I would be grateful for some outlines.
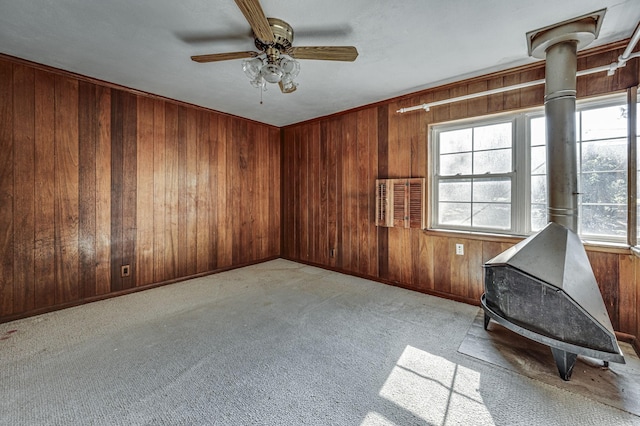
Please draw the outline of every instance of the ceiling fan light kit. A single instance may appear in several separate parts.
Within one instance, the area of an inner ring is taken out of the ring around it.
[[[267,83],[278,84],[282,93],[290,93],[295,91],[298,85],[294,80],[300,72],[300,63],[295,59],[307,59],[345,61],[354,61],[358,55],[357,48],[349,46],[292,47],[294,33],[292,27],[281,19],[266,17],[258,0],[234,0],[249,23],[255,36],[255,45],[262,53],[248,51],[191,56],[191,60],[202,63],[244,58],[242,68],[250,81],[251,85],[266,91]]]

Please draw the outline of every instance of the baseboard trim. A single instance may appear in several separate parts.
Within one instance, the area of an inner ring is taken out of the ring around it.
[[[343,274],[357,277],[389,285],[424,294],[426,294],[467,304],[475,306],[480,306],[480,300],[455,295],[427,289],[418,289],[409,285],[396,281],[384,279],[377,276],[372,276],[344,270],[339,268],[329,266],[308,261],[281,256],[283,259],[336,272]]]
[[[215,274],[252,265],[280,258],[279,256],[273,256],[267,258],[234,265],[200,273],[163,281],[146,285],[125,289],[97,296],[94,296],[71,302],[64,303],[37,309],[18,314],[10,315],[0,318],[0,324],[35,316],[73,307],[121,296],[150,289],[168,285],[192,279]]]

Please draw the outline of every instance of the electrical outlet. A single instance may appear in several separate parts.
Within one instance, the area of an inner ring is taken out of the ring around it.
[[[130,276],[130,265],[122,265],[121,268],[121,277],[126,277]]]
[[[457,243],[456,246],[456,255],[464,255],[464,245],[459,243]]]

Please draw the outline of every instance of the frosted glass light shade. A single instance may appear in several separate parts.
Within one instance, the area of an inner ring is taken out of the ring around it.
[[[267,82],[272,83],[277,83],[281,80],[283,73],[282,69],[278,65],[274,64],[268,64],[263,66],[260,72],[262,76]]]

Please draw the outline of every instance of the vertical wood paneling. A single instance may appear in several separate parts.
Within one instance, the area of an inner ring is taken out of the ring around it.
[[[376,179],[389,178],[388,152],[389,122],[389,107],[385,105],[378,108],[377,127],[377,152],[378,160],[377,165],[378,169]],[[378,255],[378,272],[380,277],[384,279],[389,279],[389,261],[388,228],[384,227],[377,227]]]
[[[165,206],[164,228],[165,230],[164,241],[164,251],[165,255],[164,274],[166,280],[174,279],[178,277],[178,244],[179,184],[178,151],[178,105],[167,103],[165,107]]]
[[[326,252],[326,248],[321,248],[320,242],[322,231],[321,221],[323,221],[320,211],[323,203],[319,200],[323,182],[321,167],[319,159],[321,154],[320,127],[320,123],[313,123],[308,130],[309,138],[309,167],[311,183],[310,184],[310,199],[313,200],[309,205],[311,215],[310,220],[312,225],[309,232],[310,258],[313,262],[319,263],[324,260],[323,254]]]
[[[34,192],[35,202],[35,269],[34,274],[35,296],[35,309],[55,305],[55,258],[54,249],[55,227],[55,211],[54,207],[55,191],[55,181],[51,177],[55,175],[55,148],[54,144],[55,134],[54,102],[55,98],[55,80],[53,75],[44,71],[36,70],[35,75],[35,184]]]
[[[208,270],[214,270],[218,264],[218,242],[219,228],[220,202],[218,194],[220,164],[218,155],[220,142],[219,139],[219,117],[215,114],[208,114],[209,124],[209,138],[210,142],[209,151],[209,156],[206,160],[209,166],[209,216],[209,257]]]
[[[502,93],[487,96],[487,113],[494,113],[500,111],[504,109],[503,103],[504,99],[504,94]],[[487,90],[490,90],[503,87],[503,77],[495,77],[487,80]]]
[[[126,92],[123,97],[123,160],[122,227],[123,231],[122,254],[123,264],[129,264],[131,268],[130,276],[122,278],[122,286],[126,289],[136,287],[136,250],[137,186],[137,96]]]
[[[22,65],[14,66],[13,77],[14,90],[13,97],[13,117],[14,169],[14,191],[13,217],[15,217],[13,263],[14,272],[13,277],[13,307],[16,312],[32,310],[35,304],[34,279],[34,248],[35,226],[34,184],[35,154],[34,149],[35,127],[35,96],[34,69]]]
[[[474,114],[479,115],[487,114],[489,110],[489,97],[485,96],[469,100],[468,105],[469,111],[473,111]],[[489,81],[477,81],[469,84],[468,87],[468,93],[477,93],[482,92],[488,90]]]
[[[619,277],[618,277],[620,296],[619,297],[619,330],[627,333],[636,334],[631,331],[637,329],[638,319],[638,290],[636,282],[637,268],[636,263],[636,257],[632,255],[619,255]]]
[[[260,233],[253,230],[258,222],[257,215],[259,210],[258,208],[260,196],[257,191],[257,178],[259,171],[256,159],[256,141],[259,135],[259,131],[255,123],[247,123],[247,151],[246,166],[243,171],[247,185],[247,199],[251,205],[248,211],[249,215],[246,222],[241,228],[243,245],[249,249],[246,252],[247,255],[242,262],[249,262],[258,258],[258,250]]]
[[[158,100],[154,100],[153,155],[153,249],[154,265],[153,269],[154,275],[154,282],[161,282],[167,279],[165,271],[166,259],[166,250],[165,246],[166,230],[166,211],[167,207],[166,198],[166,190],[167,186],[166,175],[167,168],[166,159],[165,136],[166,132],[165,113],[165,102]]]
[[[468,240],[468,244],[465,248],[465,252],[469,259],[469,270],[468,272],[469,276],[467,297],[478,302],[479,303],[482,294],[484,290],[484,274],[482,257],[483,255],[483,242],[478,240]]]
[[[359,272],[359,266],[361,255],[359,244],[361,229],[359,225],[359,215],[360,209],[359,203],[360,199],[359,188],[358,150],[357,127],[357,113],[353,113],[349,114],[349,120],[345,120],[347,124],[346,141],[349,148],[348,164],[349,172],[348,196],[349,210],[344,222],[350,226],[346,229],[349,234],[349,248],[348,252],[350,256],[349,265],[349,269],[354,272]]]
[[[211,208],[209,195],[211,187],[209,176],[210,166],[210,151],[211,147],[210,136],[210,118],[208,113],[204,111],[198,111],[196,118],[196,178],[196,200],[195,204],[196,210],[196,272],[201,273],[213,269],[210,264],[210,257],[211,235],[209,225]]]
[[[79,244],[80,266],[80,289],[82,297],[90,297],[96,295],[96,168],[96,159],[97,116],[96,86],[87,82],[79,82],[79,115],[78,119],[79,143],[79,199]]]
[[[366,181],[368,200],[368,213],[369,221],[368,221],[369,257],[369,268],[367,272],[368,276],[377,276],[379,272],[378,251],[379,244],[378,235],[375,224],[375,218],[376,214],[375,209],[375,194],[373,189],[375,186],[375,181],[378,176],[378,123],[377,108],[370,108],[368,116],[368,124],[367,128],[368,134],[368,159],[369,161],[367,183]]]
[[[96,100],[98,104],[97,108],[98,132],[95,161],[96,165],[96,282],[96,295],[106,294],[110,291],[111,279],[111,173],[111,90],[107,88],[98,86]]]
[[[370,266],[370,231],[369,227],[372,222],[369,212],[371,210],[370,201],[370,196],[373,192],[371,188],[371,182],[373,182],[370,177],[369,148],[369,134],[368,129],[371,124],[369,121],[369,114],[370,110],[362,110],[357,113],[356,118],[356,123],[357,127],[356,134],[356,192],[357,196],[356,201],[357,233],[355,242],[356,254],[358,257],[356,265],[356,271],[361,274],[365,275],[369,274]]]
[[[0,156],[0,310],[3,315],[9,315],[13,313],[13,267],[14,251],[13,234],[14,224],[13,220],[14,186],[14,163],[13,120],[13,67],[11,63],[0,61],[0,152],[3,152]]]
[[[80,299],[78,229],[79,216],[78,129],[78,80],[56,75],[55,84],[55,213],[56,230],[55,234],[56,284],[55,302],[60,304]]]
[[[331,248],[329,240],[329,232],[328,228],[329,218],[329,193],[330,189],[329,184],[330,164],[328,159],[329,155],[327,136],[327,123],[322,121],[319,125],[318,143],[320,151],[319,162],[320,184],[319,201],[319,219],[322,223],[319,223],[318,248],[319,255],[317,261],[322,264],[330,264],[330,252]]]
[[[111,204],[111,233],[110,237],[111,261],[111,284],[110,291],[119,291],[123,289],[121,273],[121,266],[125,264],[123,257],[123,242],[124,234],[122,217],[124,184],[123,179],[123,169],[124,165],[123,160],[124,153],[123,142],[124,137],[123,133],[124,107],[123,93],[117,90],[112,90],[111,115]]]
[[[186,112],[186,138],[185,142],[186,148],[186,181],[184,190],[186,194],[186,245],[185,249],[186,253],[186,269],[184,275],[194,275],[197,271],[197,255],[198,241],[197,218],[198,211],[197,204],[197,183],[198,179],[197,170],[197,156],[198,136],[196,124],[197,124],[197,110],[190,108]]]
[[[542,105],[544,101],[544,92],[545,90],[544,85],[537,85],[519,90],[519,108],[528,108]],[[534,81],[537,80],[544,79],[544,70],[543,66],[530,70],[525,71],[520,74],[520,78],[522,82]]]
[[[417,233],[413,233],[420,235],[420,244],[418,254],[416,261],[419,267],[418,272],[417,288],[421,290],[431,291],[434,290],[434,248],[433,239],[428,237],[423,232]]]
[[[450,281],[450,285],[447,292],[467,298],[469,295],[469,276],[468,272],[470,268],[469,261],[470,261],[468,240],[458,239],[448,239],[448,246],[443,254],[445,256],[449,259],[449,265],[450,269],[449,273]],[[463,244],[467,250],[466,255],[455,255],[456,245],[458,243]]]
[[[292,250],[296,258],[300,258],[302,241],[301,235],[302,221],[302,209],[306,207],[301,205],[303,201],[302,196],[301,174],[305,169],[299,166],[302,162],[301,145],[301,129],[296,129],[294,133],[293,160],[291,164],[291,173],[293,177],[292,181],[294,185],[292,195],[294,201],[287,207],[291,208],[292,214],[291,219],[293,224],[292,231],[290,238]]]
[[[154,154],[154,131],[155,123],[154,100],[142,97],[137,100],[137,133],[136,170],[137,174],[136,189],[136,244],[135,248],[136,258],[136,286],[152,284],[154,280],[154,259],[153,255],[154,249]]]
[[[229,117],[219,117],[218,136],[219,140],[218,147],[218,162],[217,177],[218,183],[217,204],[218,220],[217,224],[218,234],[217,267],[227,267],[232,265],[232,234],[231,229],[233,225],[233,216],[231,198],[232,194],[230,189],[231,185],[230,170],[229,164],[232,154],[230,141],[232,137],[232,133],[230,132],[231,120]]]
[[[269,128],[269,159],[270,169],[269,180],[270,184],[269,199],[269,208],[270,220],[269,227],[270,233],[269,256],[276,256],[281,254],[282,217],[281,204],[282,199],[281,186],[282,179],[281,172],[282,151],[281,146],[281,132],[279,129]]]
[[[310,214],[310,196],[309,183],[310,177],[308,149],[309,150],[309,136],[307,131],[299,131],[298,153],[296,167],[296,173],[298,177],[300,190],[299,217],[299,232],[297,233],[299,242],[299,257],[303,260],[309,261],[309,240],[310,222],[309,218]]]
[[[178,110],[177,135],[177,196],[178,201],[177,220],[177,276],[183,276],[187,275],[189,257],[188,240],[189,236],[188,227],[190,216],[188,199],[190,195],[187,188],[188,178],[187,145],[187,108],[179,105]]]
[[[516,109],[520,107],[520,98],[524,90],[525,92],[524,94],[526,98],[526,91],[529,91],[531,89],[521,89],[519,90],[515,90],[507,91],[503,93],[503,106],[504,110],[511,110]],[[503,76],[503,86],[510,86],[518,84],[521,82],[521,78],[520,74],[510,74]]]
[[[344,235],[343,225],[344,199],[343,184],[344,162],[343,147],[344,141],[342,135],[342,119],[337,119],[331,137],[334,145],[333,149],[337,158],[336,159],[335,168],[336,172],[335,179],[335,188],[336,193],[335,202],[335,242],[334,246],[336,250],[335,259],[335,266],[343,269]]]
[[[280,255],[280,175],[280,129],[177,103],[155,99],[25,63],[0,58],[0,255],[0,321],[16,318],[38,310],[59,308],[139,286],[151,285]],[[121,265],[130,265],[130,277],[121,277]]]
[[[619,274],[619,259],[617,254],[596,252],[587,252],[594,274],[599,285],[603,300],[609,314],[612,323],[615,329],[619,329],[619,316],[620,312],[619,308],[619,284],[618,280]]]
[[[469,101],[459,102],[453,103],[449,105],[449,119],[453,120],[465,118],[469,116],[469,112],[468,105]],[[467,85],[462,85],[457,87],[453,87],[450,91],[450,96],[454,98],[468,94],[468,89]]]
[[[252,257],[252,252],[248,250],[242,250],[243,244],[248,242],[252,236],[248,230],[253,213],[253,207],[250,201],[247,206],[242,207],[241,200],[244,198],[248,200],[252,199],[252,187],[247,172],[249,166],[248,137],[248,124],[234,119],[232,126],[234,139],[238,142],[232,147],[233,157],[233,161],[231,164],[231,175],[232,179],[238,182],[238,185],[233,185],[231,199],[232,210],[234,213],[232,227],[232,258],[234,263],[240,263],[246,261]]]
[[[292,215],[293,211],[292,206],[296,200],[292,195],[293,185],[284,183],[293,179],[291,167],[291,163],[293,158],[294,149],[293,145],[294,141],[292,131],[285,137],[283,134],[282,143],[283,147],[281,168],[283,176],[281,184],[282,190],[282,225],[283,229],[282,251],[283,256],[290,258],[295,258],[292,252],[292,246],[293,220]]]

